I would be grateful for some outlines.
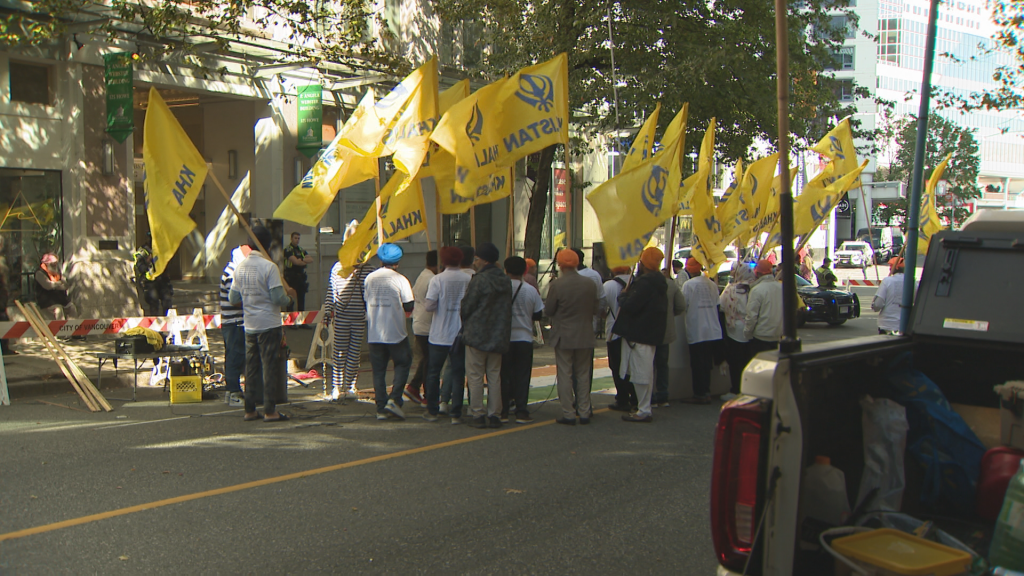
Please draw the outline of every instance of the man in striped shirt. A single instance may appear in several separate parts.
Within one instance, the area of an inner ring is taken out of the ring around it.
[[[236,266],[248,255],[251,250],[246,244],[233,249],[230,260],[224,269],[220,282],[220,298],[222,333],[225,350],[224,368],[226,389],[225,402],[231,406],[243,406],[244,398],[239,378],[245,369],[245,333],[243,323],[243,311],[241,306],[235,306],[230,303],[229,294],[233,279]]]

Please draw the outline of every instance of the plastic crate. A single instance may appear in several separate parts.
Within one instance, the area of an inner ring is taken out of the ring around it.
[[[202,382],[200,376],[195,375],[189,376],[171,376],[169,385],[170,393],[170,400],[172,404],[193,403],[198,403],[202,401]]]

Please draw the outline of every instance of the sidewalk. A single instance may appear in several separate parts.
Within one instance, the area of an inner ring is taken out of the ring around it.
[[[75,395],[74,389],[47,351],[42,341],[34,338],[22,338],[11,342],[18,355],[3,356],[7,377],[9,393],[12,400],[64,394]],[[133,382],[132,362],[121,360],[118,365],[116,379],[111,361],[104,363],[102,384],[98,378],[97,359],[93,354],[99,352],[113,352],[115,338],[111,336],[92,336],[84,340],[61,341],[62,346],[91,380],[109,397],[108,391],[130,388]],[[554,349],[548,347],[535,349],[533,367],[534,386],[547,386],[553,383],[555,371]],[[307,356],[314,330],[286,327],[285,334],[291,351],[290,358],[301,368]],[[220,329],[207,331],[211,354],[216,361],[215,371],[222,372],[224,352]],[[138,376],[140,399],[144,390],[158,391],[163,394],[162,387],[149,388],[152,363],[140,364]],[[361,390],[372,391],[372,370],[364,355],[357,386]],[[599,371],[607,369],[606,347],[599,345],[595,350],[595,379]],[[320,393],[323,389],[319,383],[305,388],[292,381],[288,383],[300,395]],[[310,367],[321,373],[323,367],[318,365]]]

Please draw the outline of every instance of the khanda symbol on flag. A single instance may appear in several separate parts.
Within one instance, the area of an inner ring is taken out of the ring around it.
[[[656,165],[652,169],[650,175],[644,185],[642,192],[642,199],[645,206],[652,215],[658,215],[661,211],[665,193],[668,183],[668,170]]]
[[[550,112],[554,105],[554,83],[550,77],[546,76],[531,74],[522,74],[519,83],[519,89],[516,93],[516,97],[537,109],[544,112]]]

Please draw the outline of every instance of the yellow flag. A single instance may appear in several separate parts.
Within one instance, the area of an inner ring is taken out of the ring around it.
[[[143,157],[145,166],[144,181],[145,204],[152,237],[153,269],[146,275],[152,278],[161,275],[183,239],[197,226],[189,216],[208,172],[205,160],[195,147],[156,89],[151,86],[144,126]]]
[[[630,266],[636,263],[655,230],[673,215],[677,206],[681,174],[682,139],[677,137],[663,152],[633,168],[623,172],[602,184],[587,194],[587,199],[594,209],[599,222],[605,244],[605,252],[609,267]]]
[[[748,246],[753,239],[759,239],[762,233],[768,233],[768,240],[766,244],[769,249],[781,243],[781,235],[779,231],[780,207],[780,201],[779,196],[782,190],[781,174],[773,178],[769,194],[754,198],[762,203],[763,208],[758,208],[760,215],[757,219],[753,220],[750,230],[740,237],[740,246]],[[790,171],[790,184],[794,182],[798,169],[793,167]]]
[[[918,254],[927,254],[929,244],[932,236],[943,228],[941,221],[937,214],[935,196],[937,186],[951,158],[951,153],[937,165],[927,183],[926,189],[922,197],[922,205],[919,217],[919,231]]]
[[[318,160],[300,182],[284,199],[275,211],[272,217],[299,223],[306,226],[317,226],[334,200],[338,190],[378,176],[378,158],[361,156],[341,144],[343,137],[356,121],[354,113]],[[357,110],[373,104],[374,96],[371,88],[363,98]]]
[[[443,114],[458,102],[470,96],[470,87],[468,79],[463,79],[440,94],[438,101],[439,114]],[[428,154],[416,177],[423,178],[434,176],[434,167],[432,162],[432,158],[440,149],[436,142],[430,141]]]
[[[682,107],[667,127],[662,137],[662,141],[666,146],[672,142],[677,138],[681,137],[685,139],[685,135],[688,119],[688,103],[684,103]]]
[[[722,226],[716,215],[712,186],[714,155],[714,135],[717,119],[712,118],[701,145],[698,161],[698,177],[693,180],[693,188],[690,194],[690,205],[694,238],[691,253],[705,268],[710,269],[725,261],[724,250],[725,244],[722,237]]]
[[[849,119],[844,119],[820,141],[812,150],[829,158],[834,166],[831,174],[827,176],[824,183],[826,186],[842,178],[859,167],[856,151],[853,141]],[[860,186],[859,180],[855,180],[849,189],[854,189]]]
[[[621,171],[625,171],[638,165],[652,156],[652,153],[661,105],[659,102],[655,109],[641,127],[628,151],[621,167]]]
[[[564,53],[549,61],[522,69],[511,77],[486,86],[454,106],[443,115],[431,138],[456,157],[459,168],[459,180],[463,182],[480,181],[498,168],[510,166],[517,160],[554,144],[568,142],[568,125],[569,121],[567,58]]]
[[[810,182],[796,200],[794,207],[794,236],[801,236],[813,233],[835,207],[839,200],[857,180],[868,163],[866,159],[862,165],[838,179],[828,176],[816,178]],[[823,174],[830,170],[827,166]],[[829,185],[824,183],[831,179]]]
[[[397,170],[380,194],[381,201],[380,216],[382,235],[386,242],[393,242],[419,232],[427,230],[425,208],[420,180]],[[379,246],[378,241],[376,210],[376,202],[370,207],[354,233],[339,249],[338,259],[342,266],[342,275],[348,275],[356,265],[364,263],[375,255]]]
[[[416,174],[427,153],[430,134],[436,125],[438,117],[438,79],[436,57],[432,59],[408,76],[387,95],[370,108],[361,106],[353,114],[354,122],[342,139],[342,144],[361,155],[376,157],[394,155],[393,161],[398,169],[408,174]]]
[[[435,182],[440,200],[440,213],[445,214],[458,214],[465,213],[472,206],[486,204],[507,197],[512,193],[513,183],[511,176],[511,168],[505,168],[489,175],[487,179],[473,187],[471,197],[463,188],[466,184],[458,184],[454,177],[449,179],[435,176]]]
[[[773,177],[778,165],[778,152],[765,158],[760,159],[748,166],[739,184],[730,197],[719,206],[719,219],[722,223],[723,231],[723,242],[728,243],[746,233],[761,216],[761,200],[765,199],[767,205],[767,199],[770,195]]]

